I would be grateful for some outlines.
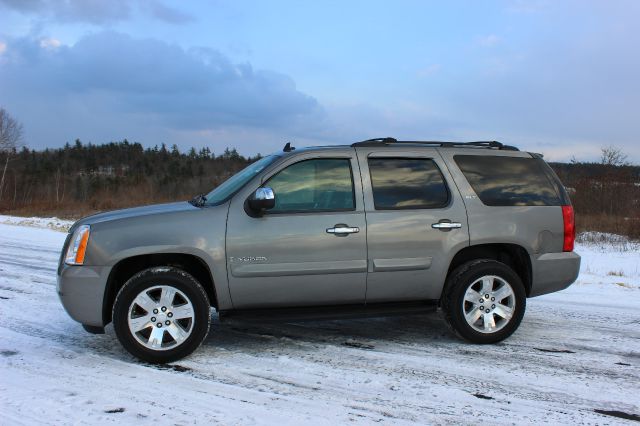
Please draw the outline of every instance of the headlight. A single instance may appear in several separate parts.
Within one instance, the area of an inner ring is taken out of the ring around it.
[[[71,265],[82,265],[84,262],[86,250],[90,233],[90,225],[81,225],[74,233],[66,254],[65,263]]]

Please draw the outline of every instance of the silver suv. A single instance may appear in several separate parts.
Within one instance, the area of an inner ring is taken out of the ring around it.
[[[282,152],[263,157],[208,193],[187,201],[96,214],[75,222],[66,239],[58,268],[58,294],[69,315],[90,332],[101,333],[110,321],[121,344],[132,354],[148,362],[169,362],[190,354],[203,342],[209,330],[211,306],[217,310],[221,321],[234,316],[262,318],[338,317],[424,311],[440,307],[449,326],[461,337],[476,344],[502,341],[517,329],[525,312],[526,298],[564,289],[577,279],[581,258],[574,252],[574,215],[568,195],[556,175],[539,155],[495,142],[421,142],[382,138],[341,146],[314,147],[296,150],[288,144]]]

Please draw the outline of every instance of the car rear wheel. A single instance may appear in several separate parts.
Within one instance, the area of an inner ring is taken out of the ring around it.
[[[139,272],[126,282],[116,297],[113,309],[113,321],[116,334],[123,347],[133,355],[145,361],[156,363],[170,362],[189,355],[200,345],[208,333],[210,321],[210,310],[208,298],[204,289],[195,278],[180,269],[168,267],[156,267]]]
[[[445,319],[449,325],[460,337],[475,343],[494,343],[509,337],[518,327],[524,315],[526,304],[526,294],[521,279],[509,266],[494,260],[483,259],[465,263],[452,272],[447,282],[441,303]]]

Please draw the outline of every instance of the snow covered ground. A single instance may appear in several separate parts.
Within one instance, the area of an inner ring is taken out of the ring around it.
[[[463,343],[451,335],[437,314],[377,319],[279,324],[234,323],[221,325],[214,314],[211,332],[203,346],[193,356],[163,368],[137,362],[120,347],[110,326],[106,335],[89,335],[66,315],[55,292],[55,269],[65,234],[52,229],[63,229],[69,222],[0,217],[0,423],[9,425],[42,423],[57,424],[293,424],[467,424],[574,423],[606,424],[635,423],[594,410],[618,412],[617,416],[640,414],[640,247],[633,244],[579,244],[576,249],[584,258],[579,282],[562,292],[529,300],[527,313],[519,330],[507,341],[490,347]]]

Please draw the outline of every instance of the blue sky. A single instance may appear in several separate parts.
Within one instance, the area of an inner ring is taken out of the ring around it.
[[[408,139],[499,140],[545,154],[550,160],[597,159],[601,146],[617,145],[636,163],[640,161],[640,2],[632,0],[599,1],[359,1],[185,2],[165,0],[109,1],[87,0],[0,0],[0,104],[24,124],[27,144],[33,148],[58,147],[77,138],[97,143],[127,138],[150,146],[164,142],[183,148],[209,146],[217,153],[232,145],[245,155],[279,149],[286,140],[298,145],[347,143],[372,137],[391,136]]]

